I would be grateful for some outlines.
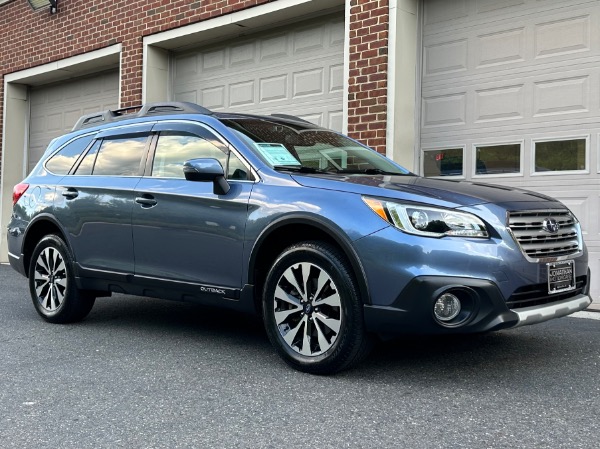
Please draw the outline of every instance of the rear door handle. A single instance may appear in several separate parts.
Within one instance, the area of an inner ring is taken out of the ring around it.
[[[155,206],[157,202],[152,195],[144,194],[142,196],[138,197],[135,198],[135,202],[139,204],[143,207],[147,208]]]
[[[67,199],[73,199],[77,197],[78,196],[78,192],[76,189],[72,188],[68,188],[62,192],[62,196],[66,198]]]

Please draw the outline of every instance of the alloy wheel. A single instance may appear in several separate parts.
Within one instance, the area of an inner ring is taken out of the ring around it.
[[[55,247],[47,247],[39,254],[35,264],[34,273],[34,286],[37,298],[42,308],[49,312],[53,312],[59,308],[64,300],[67,288],[67,274],[65,262],[60,252]]]
[[[335,343],[339,335],[342,322],[342,305],[338,289],[330,275],[322,268],[312,263],[302,262],[293,265],[286,269],[278,281],[275,291],[274,300],[274,316],[280,335],[291,349],[304,356],[317,356],[329,350]]]

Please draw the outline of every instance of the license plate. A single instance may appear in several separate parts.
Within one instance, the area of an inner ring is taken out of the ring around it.
[[[565,261],[557,262],[547,264],[548,268],[548,292],[551,294],[574,290],[576,285],[575,282],[575,277],[574,264],[573,260],[569,260]]]

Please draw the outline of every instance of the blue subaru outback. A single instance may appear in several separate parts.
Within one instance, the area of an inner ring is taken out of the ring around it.
[[[27,278],[35,310],[48,322],[63,323],[84,319],[97,299],[115,292],[194,302],[261,314],[270,340],[281,357],[294,368],[311,373],[333,373],[357,363],[367,354],[374,335],[389,338],[402,333],[423,334],[479,333],[537,323],[582,310],[590,304],[588,258],[578,220],[563,204],[547,196],[522,190],[478,183],[421,178],[346,136],[290,116],[217,113],[191,103],[145,104],[137,113],[129,110],[106,111],[81,117],[72,132],[54,140],[30,175],[14,188],[14,207],[8,233],[10,263]]]

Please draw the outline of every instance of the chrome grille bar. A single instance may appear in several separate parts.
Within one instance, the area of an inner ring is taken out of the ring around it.
[[[537,211],[526,211],[510,212],[508,218],[508,225],[514,238],[518,243],[524,255],[531,259],[553,258],[575,254],[582,250],[581,243],[580,229],[576,220],[568,210],[541,210]],[[544,229],[544,220],[553,218],[558,223],[558,231],[554,234]]]

